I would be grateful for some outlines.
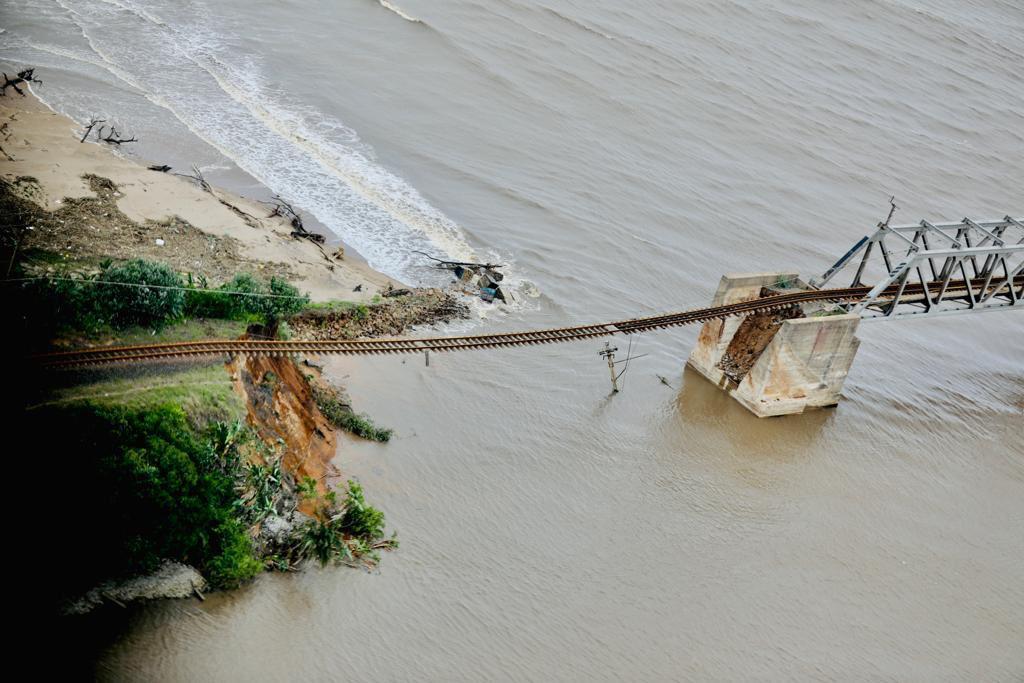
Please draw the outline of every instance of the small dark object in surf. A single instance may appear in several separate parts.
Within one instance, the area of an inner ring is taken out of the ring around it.
[[[152,165],[148,167],[148,170],[159,172],[166,173],[170,171],[172,167],[168,165]]]

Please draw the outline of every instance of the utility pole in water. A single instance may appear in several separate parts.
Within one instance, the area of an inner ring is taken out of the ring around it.
[[[611,347],[609,342],[605,342],[605,348],[597,353],[598,355],[603,357],[606,359],[609,369],[612,386],[612,392],[616,393],[619,391],[617,382],[618,378],[615,369],[614,353],[618,350],[617,347]]]

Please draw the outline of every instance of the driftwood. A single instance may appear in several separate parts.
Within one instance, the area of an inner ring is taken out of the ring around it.
[[[137,137],[123,138],[113,125],[112,125],[109,132],[106,137],[103,137],[103,132],[106,126],[101,126],[98,131],[97,134],[98,139],[111,144],[119,145],[125,143],[129,143],[137,141]]]
[[[205,178],[197,166],[193,165],[192,168],[193,173],[191,174],[175,173],[174,175],[190,179],[195,182],[204,191],[211,194],[214,194],[212,187]]]
[[[321,234],[312,232],[305,228],[300,214],[291,204],[278,195],[274,195],[272,203],[274,207],[269,217],[281,217],[288,221],[293,230],[291,236],[298,239],[306,239],[322,245],[325,241],[325,236]]]
[[[460,267],[468,269],[490,270],[495,271],[506,266],[502,264],[452,261],[435,258],[425,252],[413,249],[412,253],[420,254],[437,263],[439,268],[452,270],[456,267]]]
[[[148,170],[166,173],[170,171],[172,167],[168,165],[151,165],[147,167]]]
[[[192,166],[193,174],[187,174],[175,173],[174,175],[191,179],[204,191],[212,195],[217,201],[237,215],[250,227],[260,227],[259,219],[217,195],[213,188],[205,178],[197,166]],[[151,170],[155,170],[166,172],[170,171],[170,166],[161,166],[159,167],[150,167]]]
[[[94,119],[96,118],[90,120],[86,127],[82,137],[80,140],[80,143],[84,143],[87,138],[97,124],[103,123],[107,120],[103,119]]]
[[[4,82],[0,89],[0,95],[6,95],[6,91],[8,87],[12,87],[19,95],[25,96],[25,92],[17,84],[30,82],[42,84],[42,81],[34,77],[34,68],[19,71],[15,78],[8,77],[6,73],[3,73]]]

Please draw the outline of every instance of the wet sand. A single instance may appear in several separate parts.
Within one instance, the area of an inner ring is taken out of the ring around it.
[[[140,162],[119,156],[108,143],[95,142],[95,132],[85,143],[80,142],[84,129],[69,119],[50,110],[31,94],[22,97],[12,92],[0,101],[0,121],[7,124],[2,145],[8,156],[0,157],[0,174],[9,181],[23,175],[38,179],[42,192],[32,199],[50,210],[58,209],[65,198],[94,196],[83,174],[94,174],[114,181],[120,193],[116,206],[130,219],[146,227],[146,221],[164,221],[176,215],[207,235],[228,238],[238,246],[238,268],[259,272],[265,264],[280,264],[294,276],[293,283],[316,300],[338,299],[364,302],[391,284],[400,286],[399,282],[372,270],[353,252],[341,260],[329,257],[336,248],[326,247],[322,250],[309,241],[291,238],[292,228],[284,218],[269,215],[272,208],[217,187],[207,193],[189,178],[149,170]],[[174,235],[155,226],[148,226],[152,238],[147,240],[146,253],[134,254],[151,258],[172,257],[187,245],[176,243]],[[60,235],[53,235],[47,248],[61,250]],[[96,240],[117,240],[115,234],[97,234]],[[219,198],[249,215],[244,217],[221,202]],[[235,273],[216,273],[212,276],[229,278]],[[192,169],[172,169],[185,174],[193,173]],[[157,248],[155,239],[162,239],[165,243]],[[104,252],[104,246],[97,243],[96,250]],[[30,238],[25,246],[34,246]],[[361,291],[352,291],[361,284]]]

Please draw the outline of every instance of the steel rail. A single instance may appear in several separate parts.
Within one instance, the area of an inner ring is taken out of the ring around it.
[[[39,354],[29,358],[46,368],[68,368],[110,363],[217,355],[250,355],[277,356],[303,353],[318,354],[369,355],[397,353],[444,352],[567,342],[623,334],[632,334],[726,318],[734,315],[769,312],[811,302],[830,301],[856,301],[872,291],[869,285],[849,288],[782,293],[729,304],[622,321],[520,332],[441,337],[335,340],[210,340],[113,347],[103,347]],[[975,288],[984,284],[981,278],[969,282],[962,280],[948,282],[947,292],[974,292]],[[907,284],[902,293],[903,298],[927,294],[922,284]],[[1014,279],[1012,287],[1024,286],[1024,275]],[[894,285],[881,294],[895,295],[898,287]]]

